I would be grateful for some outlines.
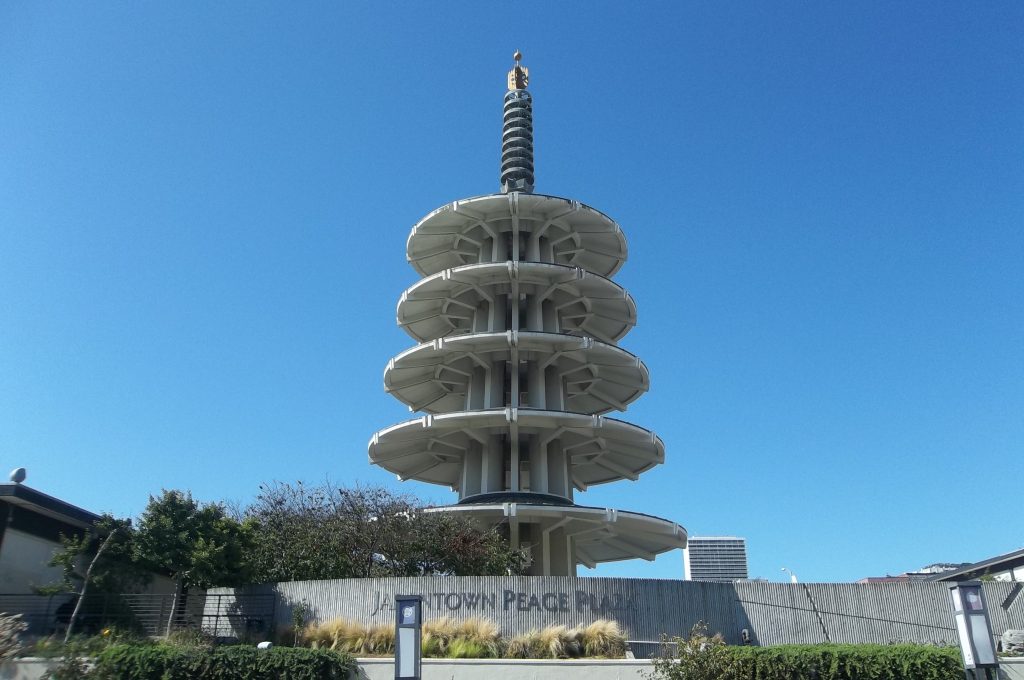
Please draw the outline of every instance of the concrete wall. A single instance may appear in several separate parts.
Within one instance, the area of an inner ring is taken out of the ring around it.
[[[0,680],[41,680],[50,671],[55,669],[60,664],[60,659],[20,659],[6,662],[0,662]]]
[[[428,659],[423,661],[422,676],[424,680],[477,680],[483,678],[500,680],[504,678],[519,680],[628,680],[645,678],[651,667],[649,661],[640,660],[584,661],[564,661],[460,660]],[[46,671],[56,667],[58,660],[25,659],[0,664],[0,680],[40,680]],[[394,680],[394,666],[391,659],[359,659],[359,668],[352,680]],[[1024,658],[1001,660],[999,680],[1024,680]]]
[[[552,624],[577,625],[611,617],[624,626],[631,641],[657,641],[662,634],[685,635],[696,621],[705,620],[713,632],[721,632],[730,644],[741,644],[741,630],[748,630],[756,644],[811,643],[829,641],[854,643],[907,641],[952,644],[956,641],[946,584],[929,582],[869,584],[709,583],[665,580],[550,577],[433,577],[425,578],[354,579],[282,583],[241,590],[213,589],[210,594],[274,593],[277,598],[276,615],[279,625],[290,624],[292,605],[305,600],[318,621],[341,617],[368,623],[393,623],[393,598],[399,594],[422,594],[425,618],[483,616],[496,621],[508,636]],[[984,587],[995,635],[1001,635],[1006,628],[1024,628],[1024,595],[1012,597],[1013,583],[985,583]],[[237,609],[244,614],[246,600],[239,597]],[[638,653],[652,652],[656,644],[649,649],[637,648]]]
[[[422,676],[424,680],[504,680],[640,680],[651,667],[649,661],[637,660],[583,661],[459,660],[425,659],[422,666]],[[0,664],[0,680],[40,680],[47,671],[56,667],[60,660],[38,659],[24,659]],[[392,659],[361,659],[352,680],[394,680],[394,665]]]
[[[652,667],[650,660],[612,660],[604,661],[582,660],[468,660],[424,659],[422,663],[422,680],[561,680],[640,680],[650,673]],[[359,671],[354,677],[359,680],[393,680],[395,676],[394,662],[390,659],[359,659]]]
[[[59,581],[62,576],[61,568],[46,566],[50,559],[61,548],[60,544],[14,529],[9,528],[4,532],[2,548],[0,552],[0,594],[29,594],[33,592],[33,586],[43,586]]]

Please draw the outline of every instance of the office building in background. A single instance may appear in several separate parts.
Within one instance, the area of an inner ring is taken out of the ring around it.
[[[703,581],[729,582],[748,579],[747,552],[744,538],[724,536],[706,537],[690,536],[684,554],[685,580]]]

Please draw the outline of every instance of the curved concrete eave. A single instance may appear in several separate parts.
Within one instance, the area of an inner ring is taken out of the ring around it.
[[[531,290],[555,304],[563,332],[592,336],[603,341],[613,343],[625,336],[637,323],[636,305],[631,295],[612,280],[576,267],[551,263],[506,261],[473,264],[447,269],[421,280],[402,293],[396,308],[396,322],[417,341],[427,341],[442,337],[471,331],[474,310],[499,295],[508,293],[514,279],[522,292]]]
[[[669,520],[646,514],[613,509],[585,506],[557,506],[516,503],[503,503],[490,505],[459,505],[430,508],[428,512],[464,512],[483,523],[493,525],[510,521],[539,524],[542,532],[560,528],[573,537],[579,563],[592,568],[599,563],[639,558],[653,560],[659,554],[686,546],[687,532],[682,526]]]
[[[413,227],[407,240],[407,260],[421,274],[427,276],[448,268],[480,261],[480,246],[483,241],[514,229],[524,233],[544,233],[552,240],[556,262],[577,266],[602,275],[611,276],[619,270],[627,257],[626,240],[619,225],[605,214],[578,201],[554,196],[513,192],[509,194],[493,194],[455,201],[430,213]]]
[[[437,413],[466,409],[466,396],[474,369],[490,370],[493,362],[510,360],[514,347],[519,353],[519,357],[536,361],[545,367],[552,367],[569,388],[566,403],[567,410],[587,414],[603,414],[615,410],[623,411],[650,388],[649,370],[640,359],[622,348],[585,337],[526,331],[506,331],[455,336],[421,344],[399,354],[389,361],[384,373],[385,390],[414,410]]]
[[[618,419],[567,412],[509,408],[497,410],[459,412],[425,416],[394,425],[374,434],[368,445],[370,462],[396,474],[401,478],[443,484],[458,489],[462,467],[473,442],[485,442],[487,434],[506,434],[514,423],[520,433],[538,435],[543,445],[558,439],[570,461],[570,473],[573,485],[581,491],[592,485],[627,479],[634,480],[642,473],[664,462],[664,443],[651,431]]]

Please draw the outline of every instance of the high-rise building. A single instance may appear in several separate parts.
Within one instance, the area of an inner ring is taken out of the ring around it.
[[[691,536],[684,552],[685,580],[729,582],[748,579],[748,571],[745,539],[737,537],[697,537]]]
[[[532,96],[527,89],[528,73],[517,52],[505,97],[499,193],[459,200],[432,211],[413,227],[407,241],[407,260],[423,278],[401,294],[397,310],[398,325],[420,344],[389,360],[384,376],[385,390],[422,416],[377,432],[369,443],[369,461],[405,478],[444,485],[458,493],[458,503],[433,510],[464,513],[484,525],[502,527],[513,546],[530,551],[533,575],[575,575],[578,563],[593,567],[598,563],[635,558],[654,559],[657,554],[686,545],[686,532],[678,523],[644,514],[577,504],[575,494],[597,484],[634,479],[664,461],[664,443],[653,432],[604,414],[623,410],[649,388],[646,364],[616,344],[636,323],[636,306],[630,294],[610,279],[626,261],[626,241],[620,226],[606,215],[575,200],[534,193]]]

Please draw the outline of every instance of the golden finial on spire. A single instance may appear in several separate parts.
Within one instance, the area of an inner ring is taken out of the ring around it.
[[[508,89],[512,90],[527,89],[529,78],[529,72],[528,68],[521,66],[520,63],[522,56],[521,51],[515,50],[513,57],[515,61],[515,65],[513,69],[508,72]]]

